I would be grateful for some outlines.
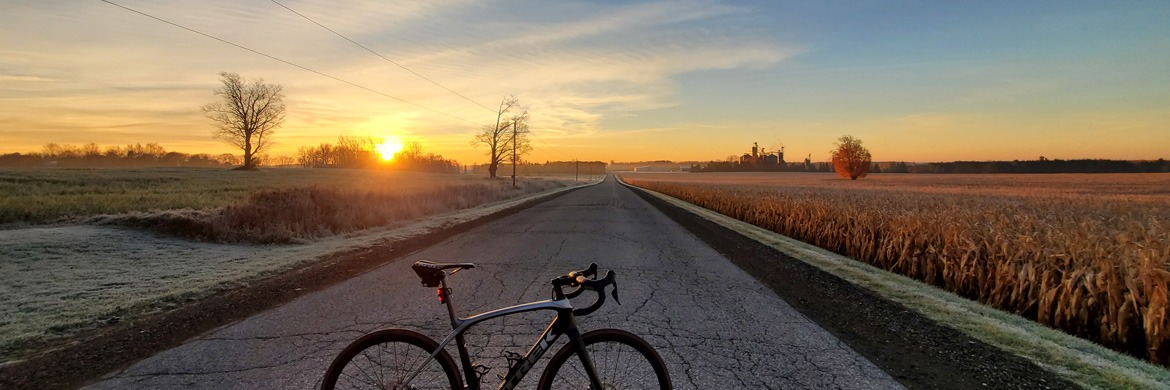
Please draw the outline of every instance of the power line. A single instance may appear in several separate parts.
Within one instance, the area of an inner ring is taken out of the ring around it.
[[[461,94],[431,79],[426,77],[387,57],[369,48],[330,28],[276,0],[269,0],[273,3],[326,30],[343,39],[409,72],[451,93],[491,112],[496,113],[496,110],[492,109]],[[527,134],[530,134],[546,146],[551,148],[563,156],[567,156],[567,154],[545,141],[530,130]]]
[[[397,62],[392,60],[381,54],[353,40],[344,35],[285,5],[275,0],[269,0],[272,2],[301,17],[365,50],[427,81],[461,98],[490,111],[494,112],[494,110],[475,101],[439,83],[416,72]]]
[[[300,13],[288,6],[283,5],[280,1],[270,0],[274,4],[281,7],[298,16],[313,23],[319,27],[323,28],[334,35],[336,35],[358,47],[364,49],[371,54],[376,55],[382,59],[390,62],[416,76],[434,84],[438,87],[446,90],[456,96],[462,97],[464,101],[470,102],[491,112],[496,112],[496,111],[465,96],[423,75],[407,67],[400,63],[394,61],[370,48],[365,46],[349,37],[330,28],[304,14]],[[536,132],[529,130],[527,133],[533,136],[540,142],[563,156],[567,156],[567,154],[551,144],[543,140],[545,139],[536,135]]]
[[[418,104],[326,73],[229,41],[179,24],[108,0],[100,0],[106,3],[126,10],[220,42],[285,64],[365,90],[369,92],[442,115],[480,126],[485,125],[451,114]],[[326,27],[274,0],[269,0],[333,33],[412,73],[468,101],[486,109],[494,113],[495,111],[413,71]],[[569,155],[547,142],[532,131],[527,132],[538,140],[564,157]]]
[[[243,46],[226,40],[155,16],[141,11],[118,4],[108,0],[100,0],[106,3],[188,31],[233,46],[286,64],[307,71],[389,98],[395,100],[436,113],[473,124],[482,125],[467,119],[434,109],[397,97],[382,92],[314,69]]]
[[[568,154],[562,151],[551,144],[548,143],[538,136],[536,136],[535,132],[529,131],[529,134],[533,135],[539,141],[547,146],[551,148],[563,156],[567,156]]]

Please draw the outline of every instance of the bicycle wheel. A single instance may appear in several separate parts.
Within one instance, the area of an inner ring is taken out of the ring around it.
[[[670,390],[672,387],[667,369],[659,354],[641,338],[631,333],[616,329],[600,329],[585,333],[582,337],[587,351],[593,362],[604,389],[637,389]],[[538,387],[542,390],[559,389],[590,389],[590,382],[574,345],[570,343],[560,349],[552,358],[541,376]]]
[[[448,389],[461,390],[463,386],[455,362],[444,349],[434,359],[430,359],[431,352],[438,348],[438,343],[426,336],[412,331],[401,329],[386,329],[367,334],[349,345],[338,355],[327,370],[321,386],[321,390],[344,389]],[[408,384],[403,383],[413,371],[424,364],[426,365],[418,375]]]

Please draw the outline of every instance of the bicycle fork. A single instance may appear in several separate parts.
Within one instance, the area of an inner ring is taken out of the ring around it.
[[[538,339],[523,357],[516,359],[509,369],[498,389],[499,390],[513,390],[542,357],[556,342],[562,334],[567,335],[570,343],[575,347],[591,383],[591,389],[602,390],[602,383],[596,372],[595,367],[585,347],[584,341],[578,328],[570,309],[562,313],[558,313],[557,317],[545,330]]]
[[[566,332],[570,338],[570,342],[574,344],[578,352],[578,356],[580,359],[588,377],[591,383],[591,390],[602,390],[603,386],[602,382],[597,373],[593,362],[586,349],[586,346],[577,327],[572,325]]]

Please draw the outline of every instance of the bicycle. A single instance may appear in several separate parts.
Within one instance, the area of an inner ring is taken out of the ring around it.
[[[453,329],[440,343],[415,331],[393,328],[374,331],[349,344],[334,360],[326,371],[321,388],[327,390],[342,388],[479,390],[482,377],[491,369],[472,363],[462,335],[479,322],[515,314],[543,310],[555,310],[556,316],[524,356],[505,351],[509,367],[497,389],[514,389],[562,334],[570,340],[552,356],[538,382],[538,389],[620,389],[633,388],[668,390],[672,387],[667,369],[659,354],[643,339],[631,333],[616,329],[599,329],[580,334],[574,317],[589,315],[605,303],[605,287],[613,285],[612,297],[620,304],[613,270],[597,280],[597,264],[552,279],[552,298],[503,308],[463,318],[456,317],[446,278],[462,270],[475,268],[474,263],[438,263],[422,260],[411,266],[426,287],[436,287],[439,302],[445,304]],[[576,310],[569,301],[585,291],[598,293],[597,302]],[[462,368],[462,377],[446,348],[453,340],[456,346]]]

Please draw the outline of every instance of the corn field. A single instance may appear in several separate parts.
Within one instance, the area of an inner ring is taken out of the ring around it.
[[[926,282],[982,303],[1029,318],[1043,324],[1164,366],[1170,363],[1170,175],[1018,175],[998,181],[994,175],[879,175],[868,184],[850,184],[848,180],[826,180],[831,176],[803,174],[742,175],[724,174],[678,174],[670,175],[629,175],[623,179],[637,186],[657,191],[881,268]]]

